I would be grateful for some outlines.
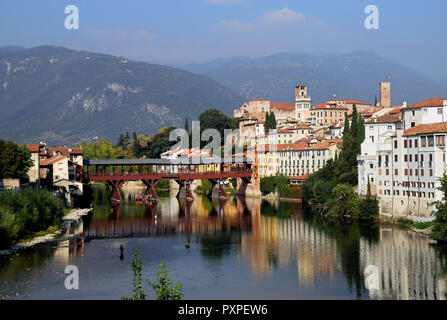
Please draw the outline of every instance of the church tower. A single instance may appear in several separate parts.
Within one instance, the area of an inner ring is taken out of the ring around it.
[[[298,122],[306,122],[308,117],[310,113],[311,103],[311,99],[308,95],[307,90],[307,86],[303,85],[300,84],[295,87],[295,106],[296,118]]]
[[[391,106],[391,102],[390,81],[390,74],[388,74],[388,81],[380,82],[380,106],[383,107],[389,107]]]

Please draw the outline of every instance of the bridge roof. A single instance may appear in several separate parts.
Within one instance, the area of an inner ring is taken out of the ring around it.
[[[190,159],[186,158],[170,159],[100,159],[96,160],[84,159],[83,164],[84,166],[105,165],[169,165],[190,164],[194,165],[201,164],[212,164],[231,163],[235,164],[252,163],[253,161],[245,157],[228,157],[226,158],[196,158]]]

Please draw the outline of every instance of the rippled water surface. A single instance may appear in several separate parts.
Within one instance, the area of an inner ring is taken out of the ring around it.
[[[359,228],[355,226],[343,227],[321,222],[302,211],[300,203],[282,202],[269,202],[249,198],[220,201],[197,197],[193,202],[180,201],[169,195],[163,198],[155,205],[136,204],[132,194],[126,194],[126,200],[118,207],[111,207],[107,200],[107,192],[99,189],[95,193],[95,210],[79,227],[79,231],[84,237],[84,245],[77,245],[72,241],[48,244],[0,258],[0,297],[18,299],[116,299],[131,295],[132,274],[130,264],[133,249],[138,246],[142,248],[143,278],[155,280],[155,272],[160,262],[165,262],[173,283],[181,282],[186,299],[445,299],[447,290],[447,274],[444,251],[430,244],[430,240],[396,227]],[[67,290],[64,285],[66,265],[76,265],[79,269],[79,290]],[[367,266],[371,272],[366,285],[364,273]],[[125,245],[124,258],[120,258],[120,244]],[[150,298],[154,297],[149,287],[145,285]],[[191,244],[189,248],[184,246],[188,240]]]

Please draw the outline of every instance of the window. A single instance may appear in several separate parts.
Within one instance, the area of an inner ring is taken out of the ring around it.
[[[398,173],[398,169],[395,169],[395,174],[397,177]]]
[[[428,146],[434,146],[434,136],[428,136]]]
[[[442,113],[442,108],[438,108],[437,111],[438,115],[442,115],[443,111]]]
[[[441,136],[436,136],[436,145],[439,146],[445,146],[445,136],[443,135]]]
[[[398,162],[398,155],[394,155],[394,161],[397,162]]]
[[[433,176],[433,169],[430,169],[429,171],[429,175],[432,176]]]
[[[418,146],[418,139],[414,139],[414,147],[417,148]]]
[[[408,156],[406,155],[404,155],[404,162],[407,162],[408,160]]]
[[[411,127],[414,127],[415,126],[415,122],[411,122]]]
[[[374,126],[369,126],[369,130],[373,130],[374,128]]]
[[[370,136],[371,142],[374,143],[374,136]]]
[[[395,140],[394,143],[394,148],[397,149],[397,140]]]
[[[420,140],[421,138],[421,147],[426,147],[426,136],[421,136]]]
[[[404,148],[407,148],[407,140],[404,140]]]
[[[409,148],[412,148],[412,141],[410,138],[409,143]]]
[[[415,162],[419,161],[418,160],[418,154],[415,154],[414,159]]]

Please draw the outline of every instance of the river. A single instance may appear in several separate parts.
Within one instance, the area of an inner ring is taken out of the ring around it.
[[[0,258],[0,299],[116,299],[131,295],[132,272],[130,266],[134,247],[142,247],[143,278],[153,280],[159,264],[165,262],[172,282],[182,282],[184,299],[445,299],[447,295],[447,274],[446,251],[432,244],[430,240],[407,230],[394,226],[383,226],[367,229],[356,226],[341,226],[327,222],[323,223],[310,214],[303,212],[300,202],[264,201],[252,198],[221,201],[198,197],[192,202],[180,201],[169,195],[164,195],[156,205],[136,204],[133,192],[126,192],[125,199],[119,207],[112,207],[107,200],[108,190],[94,188],[94,212],[85,218],[78,231],[85,238],[82,245],[67,241],[42,245]],[[66,290],[64,283],[67,276],[64,272],[66,265],[75,265],[79,271],[79,289]],[[153,298],[153,291],[144,283],[148,298]],[[120,258],[120,244],[125,246],[124,257]],[[366,280],[365,270],[373,270]],[[190,240],[190,248],[184,245]]]

